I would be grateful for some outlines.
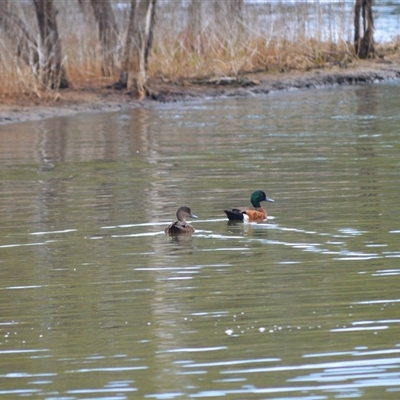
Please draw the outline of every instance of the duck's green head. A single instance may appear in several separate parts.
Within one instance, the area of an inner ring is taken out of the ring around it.
[[[268,198],[264,191],[260,190],[256,190],[258,191],[253,192],[250,199],[253,206],[253,207],[257,208],[261,207],[260,203],[261,201],[274,202],[274,200],[270,198]]]

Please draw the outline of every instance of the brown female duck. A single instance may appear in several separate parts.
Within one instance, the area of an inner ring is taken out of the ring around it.
[[[165,228],[165,233],[171,235],[186,234],[190,234],[195,232],[194,227],[185,221],[187,217],[195,218],[197,219],[198,217],[192,213],[190,208],[186,206],[182,206],[176,211],[177,220]]]

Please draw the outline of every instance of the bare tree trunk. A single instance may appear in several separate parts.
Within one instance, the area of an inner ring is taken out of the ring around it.
[[[156,20],[155,21],[156,15],[156,0],[154,0],[151,9],[149,25],[148,32],[147,41],[146,39],[145,53],[144,58],[145,56],[145,67],[146,73],[148,70],[148,60],[151,50],[153,42],[153,33]]]
[[[237,18],[242,19],[243,13],[243,0],[233,0],[231,3],[231,11],[232,15],[236,16]]]
[[[214,0],[213,7],[215,21],[217,25],[221,27],[221,32],[229,32],[228,34],[229,38],[234,37],[238,38],[243,32],[243,0],[232,0],[223,2],[219,0]]]
[[[243,9],[243,0],[231,0],[226,2],[222,2],[219,0],[215,0],[214,6],[215,12],[217,16],[221,13],[224,14],[220,17],[224,18],[228,18],[231,20],[240,20],[242,19]]]
[[[354,27],[354,40],[355,52],[360,58],[365,59],[373,55],[375,51],[373,34],[374,32],[374,23],[372,9],[372,0],[356,0],[355,6]],[[362,31],[363,36],[361,37],[360,31],[361,15],[362,17],[363,27]]]
[[[142,99],[146,94],[145,85],[147,80],[148,60],[151,48],[153,35],[153,31],[155,20],[155,12],[156,0],[131,0],[131,5],[128,26],[121,71],[119,80],[115,87],[120,89],[125,88],[131,91],[137,98]]]
[[[0,0],[0,27],[2,30],[4,35],[15,47],[17,56],[27,65],[31,67],[35,75],[37,75],[38,69],[39,57],[38,48],[36,40],[29,32],[23,21],[12,11],[9,2],[6,0]]]
[[[37,17],[40,36],[39,55],[40,53],[39,66],[39,78],[44,87],[51,89],[55,89],[68,87],[68,81],[64,70],[61,65],[62,61],[61,43],[59,38],[56,19],[56,12],[53,6],[52,0],[33,0]]]
[[[202,7],[205,4],[197,0],[191,0],[188,7],[188,30],[187,34],[191,33],[193,42],[195,42],[200,38],[202,29]]]
[[[99,34],[103,55],[102,72],[104,76],[112,76],[116,67],[116,62],[115,57],[118,40],[118,30],[113,11],[109,0],[91,0],[91,3],[96,21],[98,25]]]

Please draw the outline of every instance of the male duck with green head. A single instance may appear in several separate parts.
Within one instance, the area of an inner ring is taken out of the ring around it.
[[[265,209],[260,206],[261,201],[274,202],[274,199],[268,198],[264,191],[258,190],[252,193],[250,200],[252,204],[253,208],[234,208],[230,210],[224,210],[227,216],[230,221],[256,222],[261,222],[267,219],[267,213]]]

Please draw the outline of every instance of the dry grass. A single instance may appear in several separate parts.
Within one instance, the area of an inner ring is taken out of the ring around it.
[[[295,6],[280,2],[258,5],[248,5],[244,7],[240,16],[228,15],[223,18],[213,11],[213,2],[203,2],[197,11],[201,15],[195,20],[171,3],[164,6],[163,23],[156,26],[154,46],[150,66],[150,74],[157,74],[172,78],[194,76],[225,75],[236,76],[244,72],[258,70],[277,71],[293,69],[307,69],[320,66],[332,62],[342,62],[351,55],[352,47],[347,44],[351,39],[351,11],[344,2],[324,7],[317,3],[299,3]],[[175,21],[184,21],[179,29]]]
[[[353,14],[348,2],[337,2],[333,5],[323,5],[318,2],[300,2],[295,5],[277,1],[260,5],[246,4],[239,15],[233,15],[224,2],[203,1],[197,3],[195,12],[188,7],[183,7],[176,1],[158,2],[157,20],[154,36],[153,49],[149,62],[149,76],[160,76],[171,80],[179,78],[213,76],[235,76],[252,71],[280,71],[323,67],[329,63],[341,63],[351,61],[353,48],[351,44]],[[118,68],[113,76],[106,79],[101,74],[102,55],[95,21],[92,15],[82,12],[77,2],[56,2],[60,37],[62,41],[63,63],[72,86],[92,86],[108,84],[118,79]],[[0,72],[1,76],[0,95],[31,93],[39,94],[41,90],[33,73],[34,67],[23,62],[15,53],[15,45],[0,36]],[[33,36],[38,37],[37,28],[30,3],[16,2],[15,11],[26,24]],[[126,26],[128,9],[115,9],[119,28]],[[114,49],[117,64],[126,32],[121,28],[118,48]]]

